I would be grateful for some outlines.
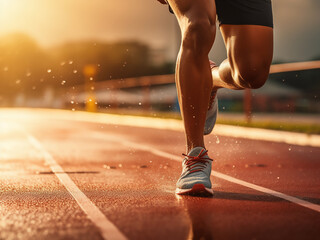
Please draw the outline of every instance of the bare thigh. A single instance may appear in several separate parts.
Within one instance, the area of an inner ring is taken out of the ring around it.
[[[221,25],[220,28],[227,50],[228,59],[230,64],[233,75],[240,75],[244,81],[252,82],[256,81],[257,86],[263,84],[269,74],[269,70],[273,55],[273,29],[270,27],[254,25]]]

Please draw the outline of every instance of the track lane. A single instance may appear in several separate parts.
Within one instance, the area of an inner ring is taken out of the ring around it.
[[[43,156],[46,164],[50,167],[51,170],[65,187],[77,202],[81,208],[87,215],[91,220],[100,230],[101,235],[105,239],[109,239],[107,238],[113,239],[126,240],[126,237],[115,227],[113,223],[108,220],[105,216],[89,199],[77,186],[63,169],[55,160],[50,153],[45,150],[39,141],[30,134],[26,133],[26,134],[31,145],[37,149]]]
[[[97,229],[79,207],[72,197],[59,182],[57,178],[50,174],[41,174],[41,172],[50,172],[49,167],[44,165],[43,156],[34,148],[28,142],[25,135],[17,126],[11,122],[1,123],[0,130],[0,239],[12,240],[21,239],[83,239],[83,235],[91,239],[101,239]]]
[[[273,197],[213,177],[216,194],[213,199],[192,198],[179,200],[173,194],[175,182],[181,171],[180,163],[168,160],[165,156],[161,157],[156,157],[152,154],[133,147],[123,146],[113,139],[118,138],[132,141],[138,144],[147,144],[178,157],[183,150],[183,134],[179,132],[137,128],[111,125],[52,120],[44,121],[36,118],[31,121],[23,121],[23,126],[40,140],[43,145],[61,165],[76,184],[123,233],[130,239],[161,239],[165,237],[171,239],[186,239],[189,234],[195,236],[202,233],[217,239],[231,239],[238,235],[245,238],[272,239],[279,239],[291,236],[295,239],[303,237],[310,240],[319,233],[318,227],[319,214]],[[249,175],[246,180],[253,180],[258,184],[265,183],[285,190],[287,184],[275,183],[269,172],[274,171],[272,163],[266,158],[261,158],[257,164],[267,163],[267,167],[251,166],[254,159],[255,151],[259,152],[258,156],[263,156],[269,152],[263,149],[265,142],[256,141],[258,146],[253,150],[242,139],[240,144],[236,144],[234,139],[219,137],[219,144],[216,143],[216,136],[212,135],[207,139],[212,147],[211,154],[215,159],[214,169],[237,177]],[[295,189],[290,190],[300,196],[317,198],[317,194],[308,192],[309,188],[301,186],[308,186],[313,178],[311,174]],[[295,167],[291,167],[292,160],[285,159],[284,163],[278,173],[288,172],[289,178],[281,176],[285,181],[293,176],[299,175],[299,171],[291,173]],[[306,167],[310,174],[312,169],[316,170],[314,160],[310,157],[312,165]],[[244,154],[247,150],[250,154],[248,159],[241,159],[239,152]],[[292,162],[298,166],[302,158],[297,158]],[[250,159],[248,168],[242,163]],[[268,146],[271,154],[277,151]],[[312,156],[319,150],[312,148]],[[206,223],[204,228],[198,223]],[[300,165],[303,173],[306,168]],[[309,152],[303,148],[298,151]]]

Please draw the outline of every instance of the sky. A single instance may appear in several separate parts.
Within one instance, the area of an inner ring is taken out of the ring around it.
[[[167,6],[161,5],[155,0],[92,0],[88,1],[78,0],[0,0],[0,37],[9,33],[23,32],[31,36],[43,47],[51,47],[66,42],[71,42],[81,40],[113,41],[122,40],[138,40],[148,43],[153,47],[166,49],[167,56],[170,60],[174,60],[178,46],[179,32],[174,16],[168,13]],[[320,0],[273,0],[275,40],[274,61],[304,61],[320,56]],[[226,56],[223,42],[218,30],[216,41],[210,55],[214,61],[221,62]]]

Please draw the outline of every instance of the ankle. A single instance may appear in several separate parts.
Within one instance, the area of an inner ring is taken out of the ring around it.
[[[194,145],[196,144],[190,144],[192,145],[187,145],[186,151],[188,151],[186,153],[188,154],[191,150],[197,147],[201,147],[205,149],[206,149],[204,145],[205,144],[200,144]]]

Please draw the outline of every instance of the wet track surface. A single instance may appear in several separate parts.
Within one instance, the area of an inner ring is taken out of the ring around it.
[[[153,149],[178,156],[185,151],[183,132],[178,131],[84,122],[79,121],[55,119],[54,112],[50,115],[39,112],[28,111],[24,117],[2,111],[0,125],[0,239],[104,239],[100,229],[81,208],[78,203],[58,178],[59,172],[54,173],[44,158],[44,152],[48,152],[81,191],[127,239],[320,239],[320,212],[310,209],[271,195],[216,177],[212,176],[214,194],[213,198],[189,197],[178,197],[174,194],[175,183],[181,172],[181,163],[169,156],[155,154],[147,149]],[[205,138],[209,156],[214,159],[213,169],[218,172],[319,205],[320,201],[320,148],[279,143],[218,136],[212,134]],[[41,143],[42,152],[30,141],[30,136]],[[109,239],[118,239],[111,234]]]

